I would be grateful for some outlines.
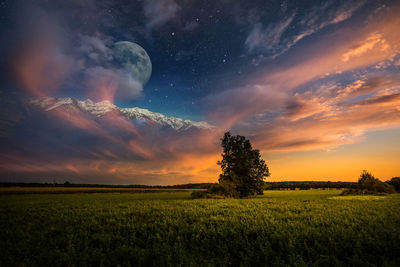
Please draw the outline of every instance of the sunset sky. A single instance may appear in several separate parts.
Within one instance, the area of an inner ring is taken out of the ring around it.
[[[272,174],[268,181],[302,181],[306,180],[331,181],[356,181],[362,170],[366,169],[383,181],[400,174],[400,1],[267,1],[263,0],[241,1],[214,0],[210,1],[174,0],[135,1],[131,0],[66,0],[0,1],[0,181],[57,182],[164,185],[200,182],[217,182],[219,173],[220,139],[225,131],[246,136],[267,162]],[[137,107],[171,117],[187,120],[193,127],[175,129],[148,119],[131,119],[119,109]]]

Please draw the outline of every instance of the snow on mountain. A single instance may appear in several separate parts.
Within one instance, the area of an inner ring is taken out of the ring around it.
[[[184,120],[180,118],[166,116],[160,113],[152,112],[146,109],[143,109],[136,107],[133,108],[118,108],[123,115],[129,119],[144,120],[150,120],[155,122],[161,125],[169,126],[177,130],[184,130],[188,129],[193,126],[199,128],[212,128],[207,122],[197,122],[188,120]]]
[[[93,102],[92,100],[88,99],[84,101],[80,101],[73,98],[64,98],[47,97],[43,98],[34,98],[29,100],[29,103],[46,111],[50,111],[61,107],[72,110],[80,110],[99,118],[103,117],[108,113],[113,111],[118,112],[127,119],[141,121],[151,121],[163,126],[167,126],[179,131],[188,129],[192,127],[203,129],[209,129],[214,127],[206,122],[197,122],[189,120],[184,120],[180,118],[167,116],[160,113],[152,112],[146,109],[136,107],[130,108],[121,108],[116,106],[107,100],[99,102]]]

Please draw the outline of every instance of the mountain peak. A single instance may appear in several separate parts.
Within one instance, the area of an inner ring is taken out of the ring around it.
[[[83,101],[78,100],[69,97],[65,98],[46,97],[44,98],[34,98],[29,100],[29,103],[46,111],[50,111],[59,108],[76,108],[96,117],[101,118],[110,112],[115,111],[119,113],[122,116],[131,121],[141,121],[139,122],[147,121],[155,123],[163,127],[169,127],[178,131],[186,130],[193,127],[201,129],[210,129],[214,127],[206,122],[201,121],[201,122],[192,121],[170,116],[166,116],[162,114],[138,107],[126,108],[122,108],[118,107],[107,100],[99,102],[95,102],[90,99]]]

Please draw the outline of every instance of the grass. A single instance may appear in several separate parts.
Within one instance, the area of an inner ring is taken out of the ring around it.
[[[368,201],[379,200],[383,200],[387,197],[386,196],[382,196],[368,195],[347,195],[345,196],[338,196],[332,197],[329,199],[342,200],[364,200]]]
[[[190,192],[171,192],[123,194],[118,193],[98,194],[44,194],[0,195],[0,266],[77,266],[84,265],[99,266],[103,265],[142,266],[309,266],[400,266],[400,194],[393,194],[377,199],[370,196],[355,197],[340,196],[340,190],[312,190],[308,191],[266,191],[265,195],[251,199],[190,199]]]

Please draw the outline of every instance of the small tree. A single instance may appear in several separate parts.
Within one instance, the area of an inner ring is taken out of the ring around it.
[[[377,183],[377,179],[370,173],[366,170],[363,170],[359,178],[358,183],[359,188],[362,189],[370,190],[374,190],[375,184]]]
[[[386,193],[392,193],[394,192],[394,188],[389,184],[381,181],[373,176],[372,174],[365,170],[363,170],[358,181],[358,185],[361,190],[366,190],[367,192]]]
[[[238,135],[233,137],[230,132],[226,132],[221,140],[223,149],[222,160],[217,163],[221,166],[222,172],[219,178],[219,182],[225,190],[225,194],[234,197],[244,197],[257,194],[263,194],[264,181],[264,177],[268,177],[270,175],[269,170],[264,160],[262,160],[259,150],[253,149],[250,141],[243,136]]]

